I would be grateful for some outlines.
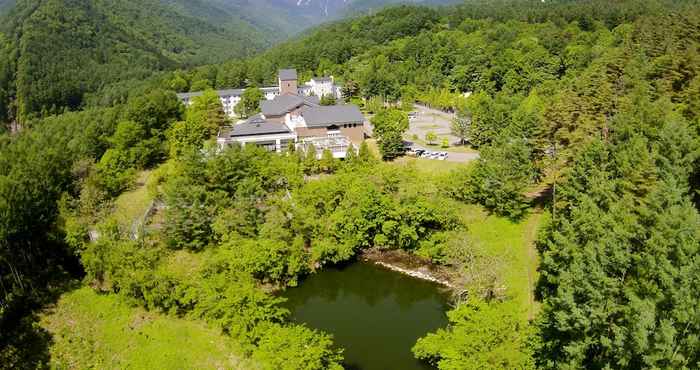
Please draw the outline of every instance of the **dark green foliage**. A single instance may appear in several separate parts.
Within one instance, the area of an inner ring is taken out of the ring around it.
[[[0,50],[4,50],[0,63],[0,106],[5,107],[16,103],[17,116],[23,120],[32,115],[62,112],[64,108],[72,110],[82,107],[85,94],[101,89],[104,84],[125,80],[147,78],[152,72],[192,64],[219,62],[234,56],[241,56],[260,49],[266,42],[263,33],[258,33],[252,25],[232,14],[229,19],[207,17],[191,14],[192,9],[179,9],[156,0],[116,1],[57,0],[41,1],[28,0],[18,3],[18,8],[7,15],[8,24],[2,30],[12,42],[6,43],[4,37],[0,36]],[[5,121],[9,116],[0,109],[0,119]],[[192,8],[207,7],[202,2]]]
[[[484,148],[481,152],[481,158],[467,179],[464,197],[468,200],[481,204],[494,213],[516,219],[522,217],[528,207],[528,201],[525,197],[524,193],[527,187],[532,183],[534,173],[531,152],[525,141],[521,139],[512,139],[505,143],[500,143]]]
[[[540,363],[545,367],[603,367],[607,366],[688,368],[697,365],[698,355],[692,333],[698,332],[694,311],[700,298],[691,287],[699,278],[697,260],[700,218],[689,197],[690,164],[697,157],[698,139],[683,120],[667,111],[669,106],[662,102],[650,103],[648,98],[635,98],[633,105],[626,106],[613,122],[615,133],[609,142],[597,140],[587,145],[576,155],[566,180],[559,188],[555,220],[545,231],[540,243],[544,258],[540,291],[546,303],[539,322],[543,343],[538,352]]]

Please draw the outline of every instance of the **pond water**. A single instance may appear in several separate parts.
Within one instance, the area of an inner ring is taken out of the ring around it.
[[[291,312],[293,321],[333,334],[335,344],[344,348],[345,369],[364,370],[425,370],[431,367],[415,359],[411,350],[417,339],[432,331],[447,325],[445,313],[448,309],[448,295],[444,293],[443,288],[434,283],[410,277],[370,263],[358,262],[342,268],[328,268],[307,278],[296,288],[288,289],[283,295],[289,299],[285,305]]]

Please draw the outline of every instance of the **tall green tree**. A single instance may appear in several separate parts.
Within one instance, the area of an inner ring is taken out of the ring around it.
[[[243,93],[239,102],[234,109],[235,113],[242,118],[247,118],[259,112],[260,112],[260,103],[264,100],[264,96],[263,91],[256,87],[248,87]]]
[[[217,135],[219,129],[227,123],[228,119],[225,114],[221,100],[215,90],[208,89],[199,96],[192,99],[192,103],[186,112],[187,119],[191,121],[194,120],[201,120],[200,124],[205,129],[207,134],[209,137]]]
[[[460,139],[460,143],[464,146],[469,136],[471,121],[471,114],[466,106],[467,105],[459,105],[450,126],[452,134],[456,136]]]
[[[378,112],[371,120],[373,127],[373,133],[377,136],[381,154],[384,159],[393,159],[403,154],[404,152],[403,135],[409,126],[408,118],[406,113],[397,109],[386,109]]]

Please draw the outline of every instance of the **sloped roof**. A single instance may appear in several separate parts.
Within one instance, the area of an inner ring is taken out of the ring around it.
[[[277,122],[267,121],[263,118],[261,114],[258,114],[251,117],[243,123],[237,124],[227,129],[222,131],[221,135],[227,137],[235,137],[248,136],[272,134],[279,134],[292,133],[285,124]]]
[[[279,79],[283,81],[293,80],[297,80],[297,71],[294,69],[280,69],[279,72]]]
[[[334,105],[332,106],[325,106],[309,107],[302,110],[302,115],[307,127],[327,127],[333,125],[338,125],[352,123],[364,123],[364,117],[359,108],[355,105]]]
[[[264,116],[281,116],[303,105],[312,106],[317,106],[320,100],[316,97],[302,97],[295,95],[279,95],[272,100],[268,100],[261,102],[261,110]]]
[[[304,103],[304,101],[301,97],[294,95],[279,95],[281,96],[276,96],[273,100],[269,100],[261,102],[261,109],[262,113],[266,116],[280,116],[285,114],[298,107]]]

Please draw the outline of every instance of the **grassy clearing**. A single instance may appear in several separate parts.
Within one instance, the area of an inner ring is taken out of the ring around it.
[[[392,163],[398,166],[413,166],[420,172],[430,176],[444,174],[452,170],[469,165],[464,163],[447,161],[442,161],[424,158],[418,158],[405,156],[396,159]]]
[[[518,303],[519,310],[529,319],[533,318],[538,309],[538,304],[534,299],[534,285],[537,280],[538,254],[534,245],[539,227],[546,221],[547,214],[537,209],[533,209],[529,215],[519,222],[514,222],[506,218],[490,214],[479,205],[462,204],[459,212],[473,242],[478,244],[491,254],[502,258],[504,262],[503,276],[508,296]],[[469,164],[409,157],[403,157],[391,162],[396,166],[412,166],[421,174],[425,176],[427,182],[433,181],[455,169],[473,165]]]
[[[53,340],[50,348],[52,368],[95,368],[102,369],[119,368],[142,369],[185,369],[250,368],[240,358],[235,343],[217,330],[207,327],[204,323],[171,317],[130,307],[114,295],[99,295],[86,286],[63,295],[56,305],[41,316],[40,325],[52,334]]]
[[[148,170],[140,173],[136,182],[134,189],[124,193],[117,197],[114,204],[114,210],[112,216],[120,225],[127,229],[131,227],[134,221],[140,219],[144,214],[155,197],[149,189],[149,184],[155,176],[152,176],[153,172]]]
[[[517,302],[523,314],[530,320],[536,314],[538,307],[533,295],[534,285],[537,279],[537,272],[538,260],[534,245],[538,229],[545,217],[540,211],[534,211],[520,222],[514,222],[504,218],[488,214],[480,205],[464,205],[461,214],[464,222],[467,226],[469,234],[473,242],[477,243],[493,255],[501,257],[505,263],[504,276],[508,296]]]

